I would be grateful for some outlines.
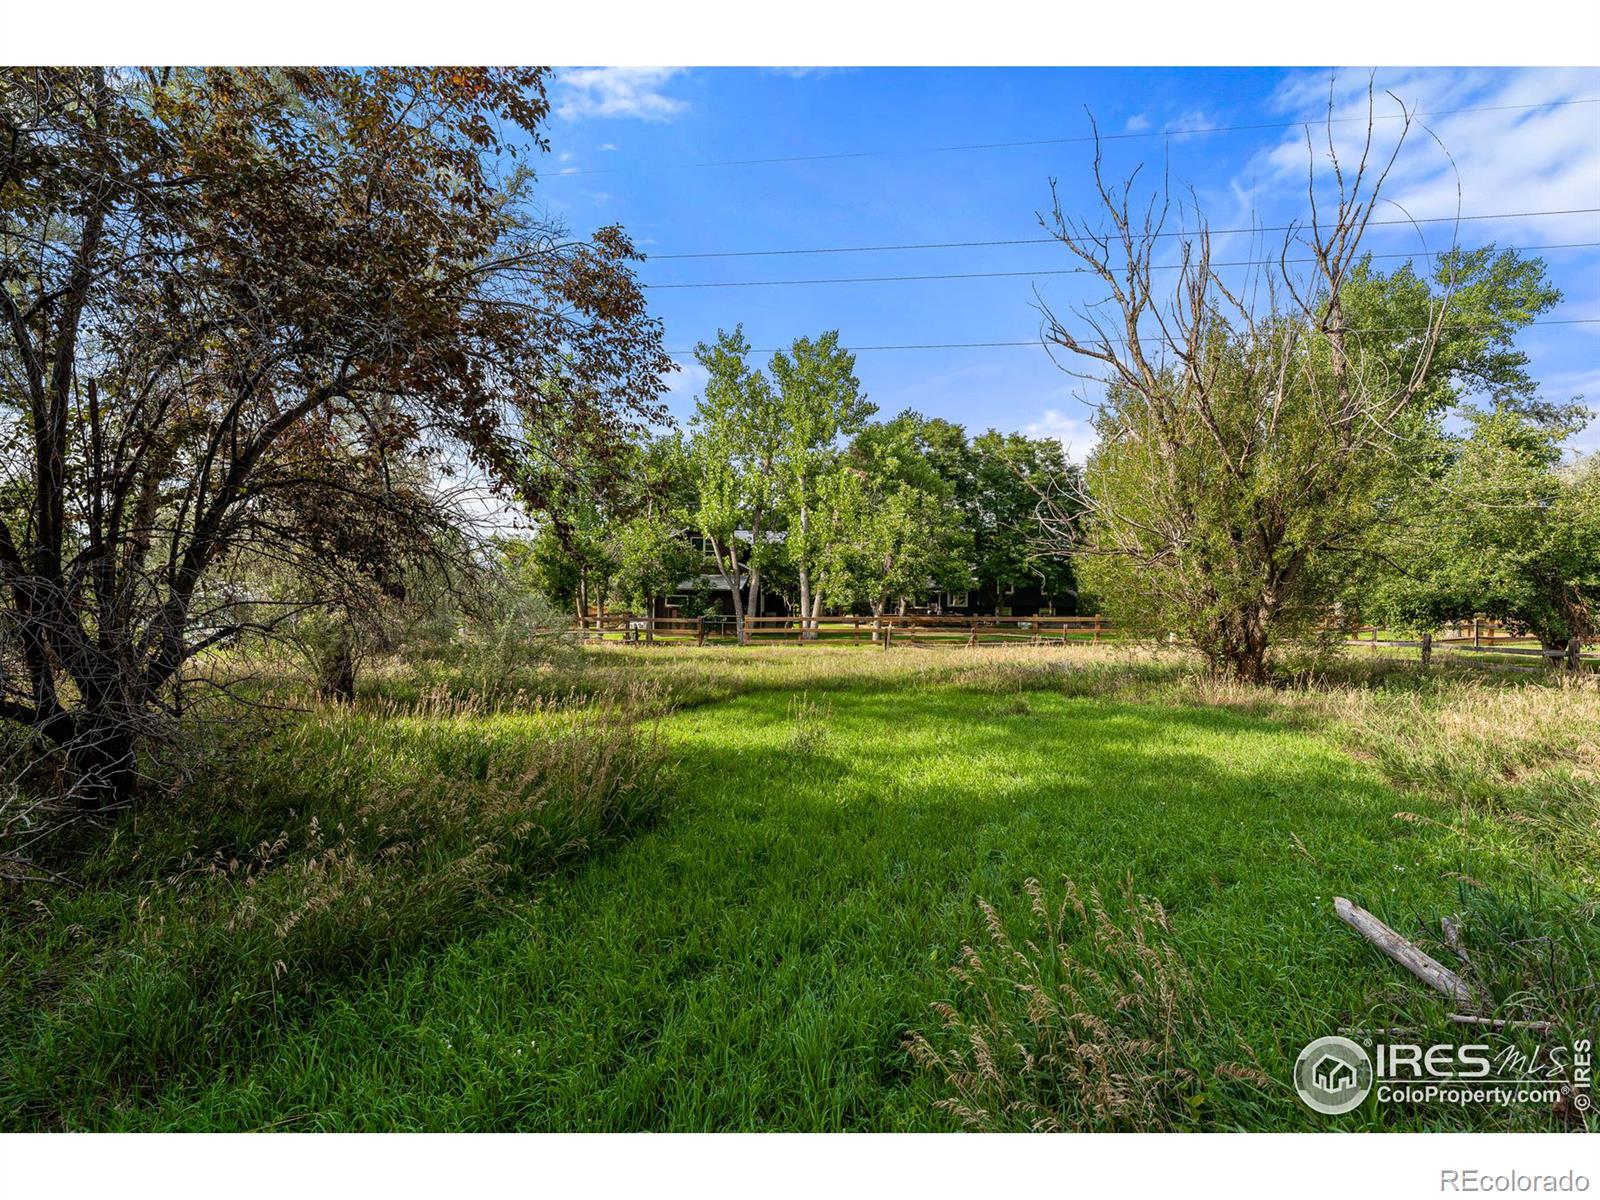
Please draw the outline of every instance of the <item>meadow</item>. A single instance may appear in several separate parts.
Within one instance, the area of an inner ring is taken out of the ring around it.
[[[104,830],[69,830],[50,851],[66,882],[13,887],[0,934],[0,1124],[9,1129],[727,1130],[1580,1128],[1585,1115],[1560,1109],[1459,1110],[1368,1105],[1342,1118],[1319,1117],[1297,1101],[1288,1076],[1303,1043],[1338,1030],[1408,1028],[1427,1040],[1451,1038],[1447,1006],[1335,920],[1331,897],[1345,895],[1444,959],[1440,917],[1456,918],[1486,1014],[1555,1022],[1555,1037],[1595,1036],[1600,999],[1600,691],[1593,680],[1355,658],[1263,688],[1215,683],[1184,655],[1115,648],[609,647],[486,681],[444,664],[390,662],[370,674],[355,705],[317,705],[284,677],[250,721],[200,731],[161,791]]]

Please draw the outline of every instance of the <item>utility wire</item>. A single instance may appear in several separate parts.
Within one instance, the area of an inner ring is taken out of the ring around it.
[[[840,348],[850,353],[881,351],[1038,347],[1047,343],[1041,338],[1029,340],[848,346]],[[1524,324],[1536,326],[1600,325],[1600,318],[1574,318],[1533,320]],[[1354,334],[1385,333],[1416,333],[1429,332],[1429,327],[1382,327],[1352,328],[1345,331]],[[1445,323],[1441,328],[1449,330],[1499,329],[1498,323]],[[790,351],[791,347],[751,349],[752,354],[765,354]],[[666,350],[669,355],[684,356],[696,353],[693,349]],[[1082,339],[1085,343],[1102,341],[1096,337]],[[1126,339],[1108,339],[1114,344],[1124,344]]]
[[[1363,117],[1329,118],[1176,129],[1138,131],[1069,137],[848,152],[705,161],[637,167],[567,169],[544,177],[546,181],[590,175],[626,173],[648,170],[672,170],[745,166],[855,159],[924,153],[940,153],[1043,146],[1156,137],[1172,137],[1220,133],[1294,128],[1302,126],[1452,115],[1480,112],[1515,111],[1600,103],[1600,98],[1585,98],[1526,104],[1477,106],[1404,113],[1374,113]]]
[[[648,261],[827,254],[835,254],[957,248],[983,248],[1053,243],[1058,240],[1053,236],[1029,238],[932,242],[834,247],[799,248],[739,251],[711,251],[646,255]],[[1573,209],[1481,214],[1456,217],[1402,218],[1369,221],[1372,226],[1425,224],[1571,215],[1600,214],[1600,208]],[[1289,231],[1299,226],[1275,225],[1206,230],[1211,235],[1247,234]],[[1155,233],[1153,237],[1173,237],[1192,236],[1195,231],[1172,230]]]
[[[765,280],[646,284],[640,286],[652,290],[759,287],[776,287],[810,285],[952,280],[994,278],[1036,277],[1093,273],[1088,266],[1009,271],[810,278],[805,279]],[[1269,259],[1215,262],[1208,265],[1212,268],[1270,266],[1282,263],[1303,264],[1315,262],[1315,258]],[[1541,251],[1600,247],[1600,242],[1500,247],[1507,251]],[[1374,259],[1435,257],[1444,252],[1421,251],[1370,255]],[[1151,270],[1183,270],[1185,263],[1152,265]]]

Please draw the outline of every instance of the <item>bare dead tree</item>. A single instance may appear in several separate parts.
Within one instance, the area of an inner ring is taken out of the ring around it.
[[[1097,223],[1070,216],[1055,193],[1045,225],[1105,290],[1100,302],[1074,309],[1072,325],[1044,307],[1046,341],[1088,365],[1069,371],[1106,389],[1095,420],[1101,440],[1078,487],[1041,500],[1043,541],[1059,552],[1080,554],[1092,588],[1106,595],[1129,625],[1153,633],[1180,632],[1196,644],[1213,668],[1250,681],[1267,678],[1269,648],[1278,637],[1306,632],[1326,619],[1334,559],[1357,541],[1370,512],[1371,483],[1387,459],[1396,420],[1416,403],[1444,323],[1447,302],[1434,303],[1424,326],[1408,334],[1407,369],[1397,376],[1363,351],[1362,330],[1351,327],[1344,292],[1362,256],[1362,239],[1413,121],[1402,105],[1399,135],[1387,156],[1374,153],[1374,102],[1369,85],[1366,134],[1352,164],[1334,141],[1331,92],[1323,173],[1307,131],[1309,219],[1288,230],[1272,266],[1237,277],[1214,258],[1211,235],[1193,195],[1177,200],[1168,181],[1141,201],[1136,171],[1118,185],[1107,179],[1098,143],[1092,173],[1101,211]],[[1176,237],[1175,262],[1157,261],[1175,215],[1188,227]]]

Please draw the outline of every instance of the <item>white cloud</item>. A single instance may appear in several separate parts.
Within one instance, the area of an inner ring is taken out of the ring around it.
[[[610,152],[618,150],[618,146],[613,143],[608,142],[599,144],[596,149],[602,152]]]
[[[1024,426],[1023,432],[1029,437],[1039,439],[1054,439],[1061,443],[1070,460],[1081,463],[1093,449],[1098,439],[1089,420],[1072,418],[1061,410],[1053,407],[1044,410],[1039,419]]]
[[[673,67],[588,67],[563,70],[557,78],[555,115],[566,120],[592,117],[605,118],[633,118],[651,121],[669,121],[689,110],[688,101],[665,94],[662,87],[685,69]]]
[[[1149,117],[1142,112],[1129,117],[1124,126],[1125,132],[1136,133],[1151,129],[1151,122]]]
[[[677,405],[682,405],[686,411],[709,380],[709,372],[694,359],[675,360],[680,368],[669,377],[668,402]]]
[[[1379,218],[1452,216],[1459,209],[1464,215],[1594,207],[1600,194],[1600,138],[1595,137],[1600,106],[1574,103],[1554,108],[1516,108],[1511,106],[1594,98],[1600,91],[1600,70],[1530,68],[1503,70],[1404,69],[1378,71],[1373,81],[1375,113],[1386,118],[1373,123],[1373,161],[1387,161],[1402,127],[1395,98],[1420,114],[1403,147],[1385,187],[1387,202]],[[1334,146],[1346,167],[1358,160],[1366,133],[1368,71],[1344,69],[1333,77]],[[1471,223],[1461,230],[1464,244],[1487,240],[1567,241],[1592,240],[1593,214]],[[1329,75],[1304,71],[1291,76],[1280,89],[1275,102],[1282,111],[1312,123],[1312,141],[1320,174],[1327,165],[1327,131],[1321,124],[1330,109]],[[1278,182],[1303,188],[1308,161],[1305,131],[1289,131],[1266,155],[1267,172]],[[1448,242],[1450,226],[1425,226],[1430,247]],[[1460,108],[1498,108],[1494,111],[1448,112]]]

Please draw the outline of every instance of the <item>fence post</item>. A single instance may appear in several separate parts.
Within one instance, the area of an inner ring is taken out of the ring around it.
[[[1094,618],[1094,624],[1092,634],[1092,644],[1098,644],[1101,632],[1101,616],[1098,612]]]
[[[696,617],[696,645],[700,647],[704,647],[706,634],[705,628],[704,615]]]
[[[1427,667],[1430,663],[1432,650],[1432,634],[1428,632],[1424,632],[1421,638],[1421,659],[1423,667]]]
[[[1569,638],[1566,647],[1566,661],[1567,669],[1574,672],[1578,671],[1580,666],[1581,640],[1575,636]]]
[[[1480,623],[1479,619],[1475,617],[1472,622],[1472,629],[1473,645],[1475,649],[1479,648],[1481,644]]]

